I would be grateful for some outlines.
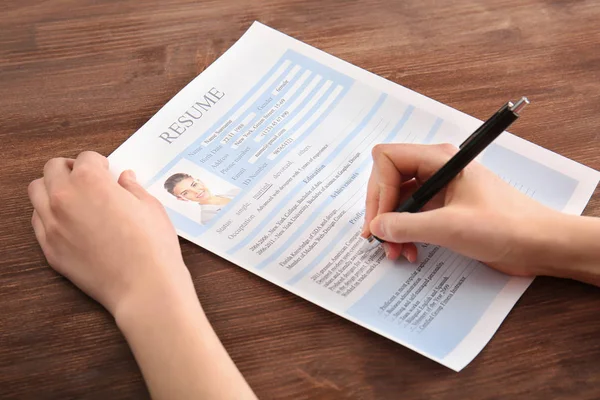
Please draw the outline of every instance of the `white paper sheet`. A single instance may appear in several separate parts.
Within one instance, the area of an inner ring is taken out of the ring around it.
[[[115,177],[125,169],[134,169],[141,183],[163,203],[181,236],[262,277],[318,305],[458,371],[468,364],[482,349],[532,280],[505,276],[477,262],[432,245],[419,245],[419,265],[386,261],[381,250],[359,255],[360,240],[358,236],[363,221],[366,186],[372,162],[369,150],[376,144],[386,142],[425,143],[449,142],[457,145],[481,123],[476,119],[338,59],[256,22],[236,44],[188,85],[108,158]],[[504,132],[478,159],[513,185],[534,198],[566,213],[581,214],[597,184],[600,173]],[[176,185],[172,195],[165,187],[165,181],[174,174],[191,175]],[[207,200],[209,190],[218,204],[201,204]]]

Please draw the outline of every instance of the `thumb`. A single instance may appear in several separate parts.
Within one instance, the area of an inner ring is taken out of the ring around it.
[[[137,182],[135,173],[131,170],[127,170],[122,172],[118,180],[119,185],[131,193],[136,197],[141,200],[142,200],[149,196],[148,192]]]
[[[374,218],[370,225],[371,233],[382,240],[395,243],[402,243],[419,242],[430,243],[438,245],[444,245],[448,236],[448,224],[446,216],[442,208],[436,210],[414,213],[401,213],[393,212],[381,214]]]

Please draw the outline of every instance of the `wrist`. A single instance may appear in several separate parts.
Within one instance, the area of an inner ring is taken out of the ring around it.
[[[528,223],[531,229],[527,231],[528,237],[524,242],[527,252],[527,256],[526,260],[535,275],[556,276],[558,267],[565,264],[561,261],[565,256],[564,249],[568,247],[567,239],[565,235],[556,233],[562,231],[559,227],[562,223],[563,215],[557,211],[551,210],[551,211],[540,215],[536,215]]]
[[[234,399],[254,398],[252,392],[235,366],[217,337],[201,307],[187,269],[185,275],[175,271],[167,276],[159,276],[139,287],[120,302],[114,314],[117,324],[127,341],[144,377],[152,398],[176,399],[191,398],[230,398]]]
[[[189,272],[183,264],[179,270],[184,271],[183,275],[174,273],[168,277],[155,275],[138,281],[135,287],[128,292],[115,307],[112,313],[119,328],[127,338],[130,333],[151,324],[162,324],[165,319],[175,313],[180,313],[191,308],[196,310],[201,309]],[[178,269],[166,268],[173,271]]]
[[[600,236],[600,222],[597,218],[583,217],[553,211],[536,219],[531,237],[534,243],[530,247],[530,263],[535,275],[541,275],[573,279],[593,284],[600,285],[600,248],[596,242]]]

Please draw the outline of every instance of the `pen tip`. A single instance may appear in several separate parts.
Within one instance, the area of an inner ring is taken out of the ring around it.
[[[517,114],[526,106],[531,103],[530,102],[528,99],[526,99],[528,98],[523,96],[518,102],[511,107],[511,111],[512,111]]]
[[[379,241],[372,235],[369,236],[369,237],[365,239],[363,243],[359,249],[357,253],[359,255],[369,252],[374,249],[379,247]]]

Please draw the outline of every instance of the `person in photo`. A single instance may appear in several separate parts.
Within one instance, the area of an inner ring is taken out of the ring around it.
[[[209,221],[240,192],[240,189],[236,188],[214,193],[206,185],[202,180],[198,179],[187,173],[177,173],[170,176],[164,183],[164,188],[179,200],[184,201],[191,201],[199,204],[201,208],[201,221],[203,225]]]

